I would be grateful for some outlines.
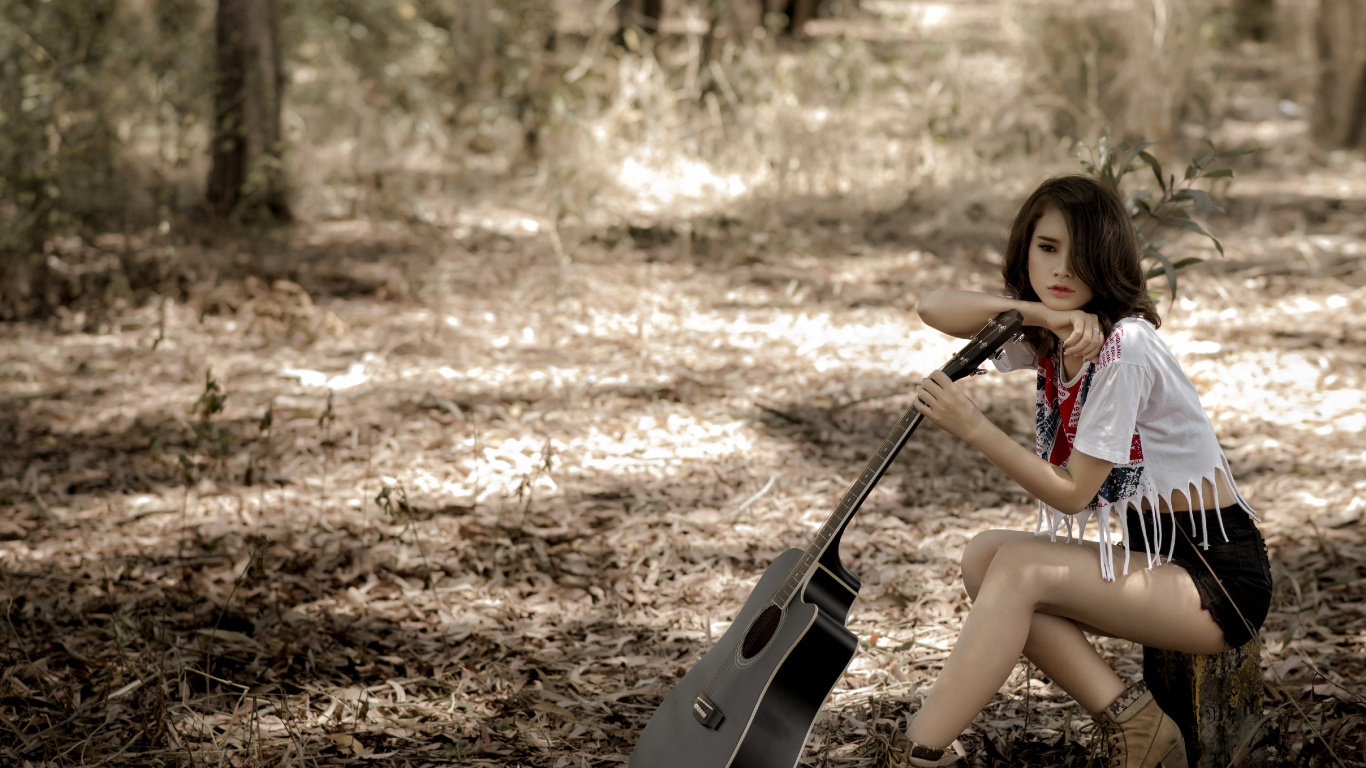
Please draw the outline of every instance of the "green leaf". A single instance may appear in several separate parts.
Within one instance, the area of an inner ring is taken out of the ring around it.
[[[1179,208],[1172,208],[1169,212],[1170,216],[1176,218],[1189,220],[1190,217],[1186,210],[1178,207]]]
[[[1139,189],[1131,192],[1125,200],[1124,204],[1126,212],[1128,212],[1132,220],[1139,210],[1147,210],[1144,202],[1153,192],[1149,189]]]
[[[1175,270],[1179,270],[1197,263],[1201,263],[1204,260],[1197,257],[1187,257],[1176,262],[1171,266]],[[1164,264],[1150,268],[1145,274],[1145,280],[1160,276],[1166,272]]]
[[[1170,289],[1172,299],[1175,300],[1178,286],[1176,271],[1170,260],[1164,255],[1159,252],[1155,251],[1150,255],[1160,263],[1161,269],[1157,274],[1165,273]]]
[[[1208,179],[1219,178],[1230,178],[1234,176],[1234,172],[1230,169],[1221,169],[1213,171],[1204,174],[1204,177]]]
[[[1145,141],[1138,144],[1132,148],[1126,153],[1120,166],[1121,170],[1121,175],[1131,170],[1135,158],[1148,147],[1154,146],[1154,142],[1147,142]]]
[[[1193,198],[1196,205],[1200,210],[1205,212],[1216,211],[1223,212],[1222,208],[1214,203],[1212,198],[1208,193],[1201,190],[1192,189],[1188,191],[1189,195]]]
[[[1154,157],[1145,151],[1141,151],[1139,155],[1151,168],[1160,188],[1165,192],[1168,188],[1164,178],[1161,163]]]
[[[1202,227],[1197,223],[1189,219],[1174,218],[1167,221],[1166,224],[1191,231],[1206,237],[1218,243],[1216,239]],[[1220,249],[1221,254],[1223,249]]]
[[[1187,166],[1184,180],[1189,181],[1195,178],[1199,172],[1198,166],[1194,163]]]

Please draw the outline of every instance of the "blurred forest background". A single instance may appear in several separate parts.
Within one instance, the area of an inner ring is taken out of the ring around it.
[[[914,317],[917,296],[938,286],[997,290],[1001,246],[1016,205],[1043,176],[1117,165],[1113,148],[1153,142],[1118,179],[1147,241],[1167,339],[1196,383],[1271,546],[1277,593],[1263,636],[1269,718],[1253,738],[1273,765],[1365,765],[1366,544],[1361,538],[1366,284],[1366,3],[1344,0],[0,0],[0,763],[19,766],[435,765],[579,767],[623,764],[654,706],[727,624],[766,565],[819,526],[924,376],[957,348]],[[844,560],[865,582],[850,621],[863,646],[818,721],[802,765],[875,766],[950,647],[966,609],[956,559],[976,531],[1033,524],[1030,500],[979,457],[929,428],[916,436],[844,536]],[[964,739],[974,764],[1084,765],[1097,758],[1080,709],[1025,663]],[[990,375],[970,384],[985,413],[1025,441],[1032,430],[1032,381]],[[1136,677],[1142,649],[1096,641],[1124,674]]]

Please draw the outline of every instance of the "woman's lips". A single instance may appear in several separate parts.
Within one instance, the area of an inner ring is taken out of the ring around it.
[[[1064,286],[1053,285],[1047,289],[1056,296],[1063,297],[1073,294],[1073,290]]]

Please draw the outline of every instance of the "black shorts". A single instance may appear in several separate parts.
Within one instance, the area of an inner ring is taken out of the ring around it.
[[[1254,522],[1243,508],[1233,504],[1217,512],[1207,511],[1195,515],[1196,528],[1191,530],[1191,513],[1156,514],[1146,509],[1141,515],[1130,507],[1127,517],[1131,552],[1148,552],[1140,524],[1145,526],[1149,542],[1154,541],[1155,526],[1161,521],[1160,552],[1165,562],[1174,534],[1176,539],[1172,560],[1190,573],[1201,599],[1202,606],[1224,632],[1227,644],[1235,648],[1245,644],[1261,626],[1268,612],[1272,588],[1269,560],[1264,540]],[[1209,549],[1200,548],[1206,524],[1209,532]],[[1217,515],[1222,515],[1223,529],[1229,538],[1225,542]]]

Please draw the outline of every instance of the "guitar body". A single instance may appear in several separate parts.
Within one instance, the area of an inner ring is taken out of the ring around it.
[[[630,768],[792,768],[798,759],[816,714],[857,649],[857,637],[843,625],[859,583],[838,561],[820,563],[799,598],[791,600],[769,642],[748,660],[731,651],[742,643],[765,608],[773,604],[779,585],[804,552],[799,548],[785,552],[767,569],[737,617],[720,641],[690,670],[660,706],[645,729],[630,759]],[[725,717],[714,730],[700,723],[693,713],[695,696],[714,680],[708,696]]]
[[[630,768],[794,768],[818,711],[857,649],[857,638],[844,624],[861,582],[838,558],[840,538],[849,521],[923,418],[914,406],[896,424],[807,548],[787,550],[766,570],[734,622],[713,648],[689,671],[665,699],[643,731],[630,760]],[[1023,320],[1018,310],[1010,310],[997,316],[941,369],[955,381],[976,371],[978,365],[1021,329]]]

